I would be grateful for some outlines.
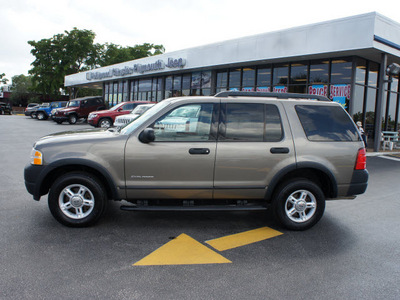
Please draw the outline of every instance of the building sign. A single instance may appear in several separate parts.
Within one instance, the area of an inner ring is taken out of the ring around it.
[[[269,87],[257,87],[256,90],[258,92],[271,92],[271,88]]]
[[[327,97],[328,95],[328,86],[326,85],[311,85],[310,87],[309,85],[309,89],[308,93],[312,95],[316,95],[323,96]]]
[[[244,87],[243,86],[242,91],[249,92],[253,92],[254,90],[254,88],[252,87]]]
[[[273,92],[276,93],[286,93],[288,92],[288,88],[285,86],[277,86],[273,87]]]
[[[175,59],[171,58],[168,58],[167,62],[160,60],[155,61],[157,62],[146,64],[135,64],[131,67],[127,66],[123,68],[113,68],[103,72],[97,71],[90,72],[86,73],[86,80],[101,80],[107,78],[119,77],[136,74],[141,74],[149,72],[154,71],[164,70],[165,68],[174,69],[179,68],[183,68],[186,64],[186,60],[182,58]]]
[[[351,85],[349,84],[338,84],[336,85],[331,85],[330,88],[330,99],[341,104],[344,108],[348,108],[346,106],[346,99],[350,99],[351,93]]]

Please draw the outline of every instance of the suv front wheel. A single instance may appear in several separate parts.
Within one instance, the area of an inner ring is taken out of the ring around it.
[[[55,219],[66,226],[75,227],[86,227],[92,225],[101,217],[105,210],[107,202],[106,193],[103,187],[97,179],[86,173],[80,172],[76,173],[69,173],[62,176],[55,181],[50,190],[48,198],[48,205],[51,212]]]
[[[280,186],[274,197],[272,204],[273,211],[277,219],[282,225],[291,230],[305,230],[310,228],[316,224],[321,218],[324,212],[325,206],[325,197],[320,187],[312,181],[305,179],[294,179]]]
[[[77,116],[75,114],[71,114],[68,119],[70,125],[71,124],[76,124],[77,120]]]

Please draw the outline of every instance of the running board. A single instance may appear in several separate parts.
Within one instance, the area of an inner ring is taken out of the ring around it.
[[[225,206],[221,205],[187,206],[129,206],[124,206],[124,205],[120,207],[121,210],[130,211],[157,211],[161,212],[172,211],[194,211],[198,212],[207,211],[258,211],[267,210],[267,207],[263,206],[251,205],[241,205],[235,206],[237,205]]]

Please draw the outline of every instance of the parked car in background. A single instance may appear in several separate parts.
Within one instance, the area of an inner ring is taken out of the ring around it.
[[[131,113],[125,115],[119,116],[116,117],[114,123],[114,127],[121,128],[136,119],[146,111],[150,108],[156,104],[142,104],[137,106],[136,107]]]
[[[24,111],[25,116],[29,116],[33,117],[31,115],[34,110],[34,108],[40,105],[41,104],[35,103],[29,103],[25,109],[25,113]]]
[[[7,114],[11,115],[12,113],[12,106],[10,104],[2,102],[0,102],[0,115]]]
[[[54,109],[61,108],[65,107],[67,105],[68,101],[54,101],[56,102],[44,103],[41,105],[34,107],[32,110],[31,116],[34,118],[36,117],[39,120],[45,120],[52,116],[52,112]]]
[[[148,101],[130,101],[128,102],[124,102],[117,104],[108,110],[96,111],[89,114],[88,119],[88,123],[94,127],[98,127],[107,128],[113,126],[116,117],[119,116],[128,114],[139,105],[142,104],[153,103]]]
[[[75,124],[79,119],[83,118],[87,118],[90,112],[98,110],[102,110],[107,109],[102,97],[96,96],[88,96],[90,97],[77,98],[69,101],[65,107],[61,109],[57,109],[53,115],[52,119],[59,124],[67,120],[70,124]]]

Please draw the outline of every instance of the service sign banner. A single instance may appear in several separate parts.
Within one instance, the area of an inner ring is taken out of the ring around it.
[[[346,99],[350,99],[351,93],[351,85],[349,84],[337,84],[335,85],[331,85],[330,88],[330,99],[341,104],[344,108],[348,108],[346,106]]]
[[[257,87],[256,90],[258,92],[271,92],[271,88],[269,87]]]
[[[253,92],[254,90],[254,88],[252,87],[244,87],[243,86],[242,91],[247,92]]]
[[[328,95],[328,86],[326,85],[311,85],[313,86],[309,86],[309,90],[308,93],[312,95],[316,95],[323,96],[327,97]]]
[[[286,93],[288,92],[288,88],[285,86],[277,86],[273,87],[273,92],[276,93]]]

